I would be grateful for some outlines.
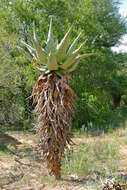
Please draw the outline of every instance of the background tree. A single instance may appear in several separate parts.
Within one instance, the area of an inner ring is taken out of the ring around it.
[[[28,61],[26,65],[26,58],[18,54],[16,48],[18,40],[18,36],[14,33],[10,33],[5,29],[4,28],[4,23],[2,27],[1,25],[0,34],[0,54],[1,58],[0,65],[0,74],[1,78],[0,85],[0,105],[1,103],[0,110],[0,124],[3,125],[3,130],[5,125],[9,127],[13,125],[16,128],[22,128],[23,125],[25,129],[26,128],[30,127],[28,125],[30,122],[29,118],[30,118],[32,113],[31,112],[32,108],[31,101],[26,99],[29,95],[29,92],[31,88],[31,84],[32,84],[34,80],[33,79],[32,72],[34,73],[35,72],[29,64]]]
[[[75,82],[72,84],[72,88],[75,89],[77,96],[78,94],[77,105],[77,114],[74,120],[74,125],[78,127],[84,123],[87,125],[91,122],[97,125],[103,125],[109,118],[108,114],[113,116],[113,107],[119,107],[117,106],[113,106],[113,97],[110,92],[113,91],[114,85],[120,88],[124,89],[124,97],[125,95],[125,88],[121,86],[121,80],[124,86],[124,83],[126,72],[123,77],[122,63],[119,63],[111,51],[111,47],[118,43],[121,36],[127,32],[126,27],[126,21],[119,15],[118,11],[119,1],[109,0],[81,0],[77,1],[67,0],[69,1],[61,0],[47,0],[49,1],[41,0],[36,1],[34,0],[21,0],[17,1],[13,0],[0,1],[0,16],[1,24],[9,35],[13,33],[20,39],[28,41],[28,32],[32,32],[33,21],[35,22],[37,29],[37,34],[40,41],[44,44],[45,35],[47,32],[47,27],[51,15],[54,15],[54,34],[55,38],[58,37],[58,41],[62,38],[69,24],[74,22],[74,29],[70,41],[71,42],[80,31],[82,31],[81,40],[87,36],[88,40],[85,47],[82,51],[89,52],[97,52],[100,54],[96,57],[91,57],[81,62],[80,66],[76,72],[72,74],[72,76]],[[18,89],[24,98],[22,100],[20,95],[18,98],[20,106],[26,110],[21,122],[23,126],[29,124],[28,119],[32,115],[30,108],[32,103],[25,99],[31,94],[30,93],[31,89],[37,75],[29,62],[24,58],[22,62],[20,53],[15,53],[13,57],[15,60],[16,66],[21,73],[22,83]],[[12,97],[4,99],[12,101]],[[124,63],[124,58],[122,54],[121,59]],[[118,74],[118,70],[121,70],[121,75]],[[122,105],[124,104],[122,98],[121,100]],[[5,97],[2,90],[2,96]],[[2,60],[1,64],[3,64]],[[3,107],[1,111],[2,113]]]

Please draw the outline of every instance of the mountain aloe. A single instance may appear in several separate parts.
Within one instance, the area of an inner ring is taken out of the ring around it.
[[[48,38],[46,43],[45,50],[40,46],[38,41],[36,37],[35,28],[34,30],[32,39],[33,47],[29,45],[22,41],[22,45],[26,47],[28,51],[25,51],[23,48],[19,47],[19,49],[28,59],[32,61],[36,69],[42,73],[34,85],[32,93],[33,101],[36,104],[35,111],[38,115],[38,122],[36,126],[37,132],[40,136],[39,146],[47,163],[51,175],[52,173],[56,178],[56,179],[60,178],[61,159],[62,159],[64,155],[64,151],[68,144],[71,144],[71,129],[75,95],[72,89],[69,87],[67,73],[74,71],[77,67],[80,60],[89,56],[93,55],[92,53],[82,54],[84,55],[79,55],[80,52],[85,43],[84,41],[79,48],[75,50],[80,34],[78,36],[70,46],[70,48],[68,47],[69,39],[72,30],[72,26],[58,45],[54,42],[52,26],[52,20],[51,20],[48,34]]]

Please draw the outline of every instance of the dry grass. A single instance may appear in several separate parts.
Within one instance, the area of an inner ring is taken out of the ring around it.
[[[1,133],[0,136],[0,143],[1,147],[0,154],[0,189],[3,190],[42,190],[92,190],[102,190],[102,183],[108,178],[114,178],[122,184],[126,184],[127,180],[127,130],[122,130],[122,129],[108,135],[104,134],[100,136],[93,137],[84,135],[79,135],[75,136],[73,140],[77,144],[70,148],[66,151],[66,155],[62,165],[62,179],[58,181],[55,180],[54,177],[49,176],[44,162],[40,160],[40,155],[36,148],[37,138],[34,134],[25,134],[22,132],[10,132],[6,135]]]

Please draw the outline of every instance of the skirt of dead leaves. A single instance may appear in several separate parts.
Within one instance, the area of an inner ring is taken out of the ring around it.
[[[36,82],[32,92],[33,102],[36,103],[35,112],[39,115],[38,120],[38,122],[36,126],[37,132],[38,133],[40,137],[39,144],[40,149],[42,150],[43,156],[47,163],[47,167],[49,168],[50,174],[53,174],[58,180],[60,177],[61,160],[63,157],[65,148],[67,148],[67,145],[72,143],[71,139],[72,135],[70,131],[72,123],[72,117],[74,110],[74,101],[75,95],[71,88],[69,87],[68,82],[68,78],[65,76],[61,77],[54,73],[50,73],[50,74],[41,75]]]

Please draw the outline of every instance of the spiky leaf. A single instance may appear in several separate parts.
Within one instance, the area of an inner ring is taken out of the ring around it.
[[[57,62],[53,54],[52,49],[49,54],[48,63],[47,64],[47,68],[52,71],[53,70],[58,70],[58,67]]]
[[[77,57],[81,59],[80,60],[91,56],[95,55],[95,53],[88,53],[80,55]]]
[[[33,57],[36,57],[36,50],[32,47],[23,41],[21,40],[20,42],[25,46]]]
[[[49,30],[48,34],[48,38],[46,44],[46,49],[49,53],[52,48],[53,50],[54,41],[53,37],[52,24],[52,19],[51,17]]]
[[[74,54],[70,57],[61,65],[60,64],[60,68],[65,69],[66,69],[72,65],[75,61],[77,56],[77,52],[76,54]]]
[[[66,55],[67,48],[69,39],[72,29],[73,26],[71,26],[71,27],[67,33],[66,33],[64,37],[61,41],[59,45],[58,43],[57,49],[56,56],[58,62],[62,61],[65,57]]]
[[[43,65],[45,65],[47,61],[46,54],[45,50],[41,48],[37,40],[36,36],[35,29],[33,31],[33,35],[32,40],[37,53],[38,58]]]
[[[74,50],[78,41],[81,34],[81,32],[73,42],[68,50],[67,55],[68,56],[70,56]]]
[[[77,62],[73,64],[70,68],[63,71],[64,72],[74,72],[72,71],[76,70],[77,67],[79,62]]]
[[[76,58],[78,55],[80,51],[84,45],[86,41],[80,45],[80,47],[73,52],[71,57],[70,57],[60,66],[62,69],[66,69],[72,65],[76,60]]]
[[[79,53],[85,44],[87,40],[86,40],[80,45],[81,46],[72,53],[74,54],[79,54]]]

